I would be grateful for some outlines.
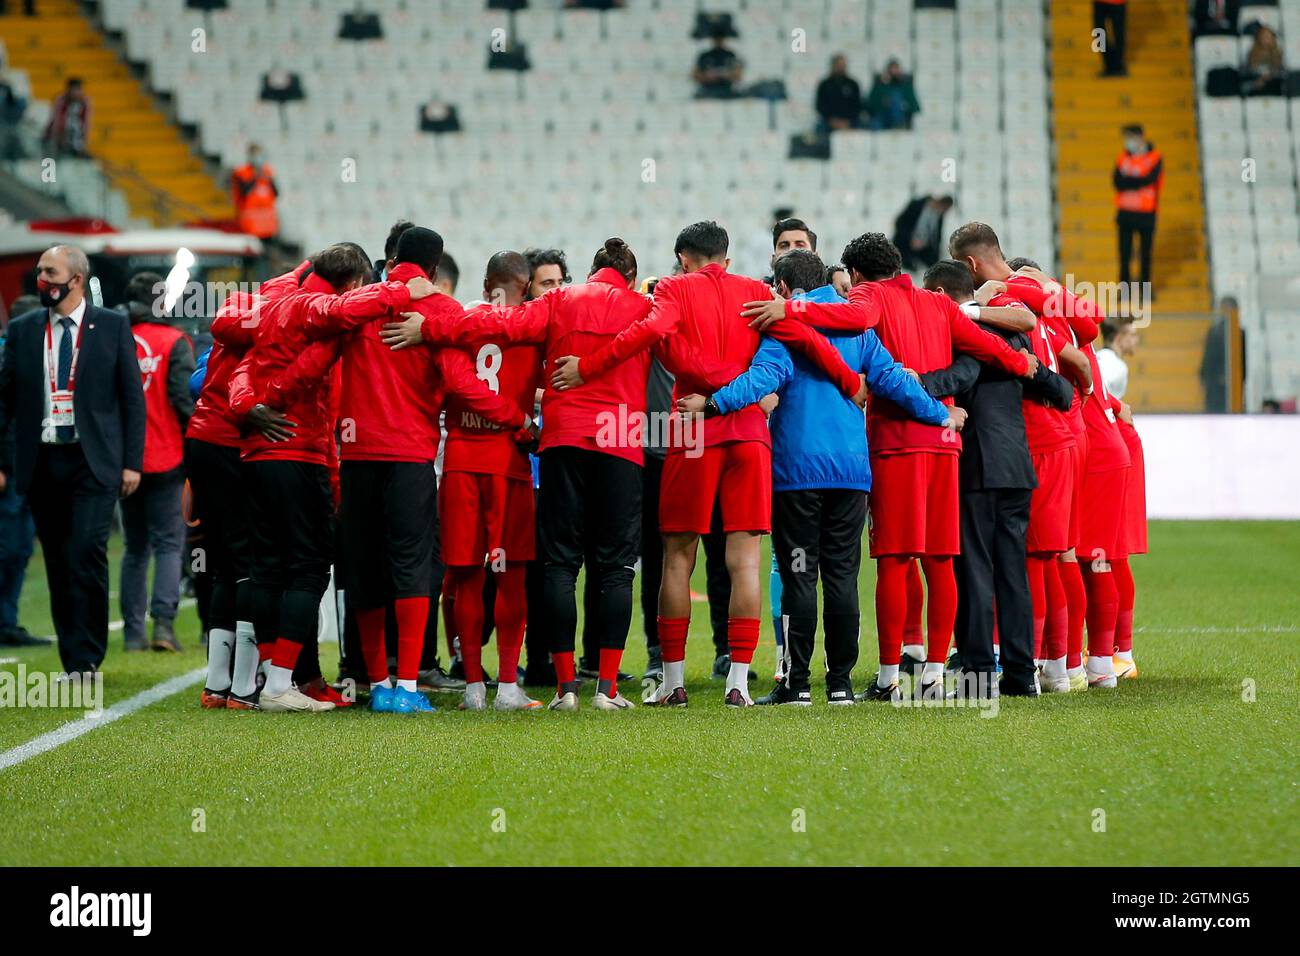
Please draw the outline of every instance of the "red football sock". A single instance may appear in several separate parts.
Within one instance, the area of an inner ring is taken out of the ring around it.
[[[356,619],[360,636],[362,654],[370,683],[380,683],[388,678],[388,664],[385,639],[386,617],[386,608],[382,607],[356,611]]]
[[[272,666],[293,670],[303,648],[302,644],[280,637],[276,642],[271,659]]]
[[[1067,610],[1067,667],[1074,668],[1082,666],[1083,630],[1087,605],[1086,591],[1078,561],[1058,561],[1058,570],[1064,591]]]
[[[623,653],[623,648],[601,648],[599,652],[599,682],[603,685],[608,682],[609,690],[605,693],[612,698],[617,694],[617,679]]]
[[[911,558],[889,556],[879,558],[877,562],[876,609],[879,651],[879,661],[881,665],[896,665],[900,663],[903,632],[907,611],[906,577]]]
[[[414,596],[396,599],[394,607],[398,634],[397,645],[397,679],[412,681],[417,680],[429,609],[429,600],[427,596]]]
[[[276,646],[276,642],[261,642],[257,644],[258,649],[259,663],[271,660]]]
[[[728,618],[728,645],[730,658],[733,663],[751,664],[759,640],[760,618]]]
[[[907,565],[906,590],[907,609],[903,633],[903,645],[925,645],[925,637],[922,627],[922,619],[925,596],[918,562],[909,560]]]
[[[1044,629],[1043,658],[1049,660],[1057,660],[1067,656],[1068,608],[1060,571],[1061,563],[1053,558],[1043,563],[1043,571],[1047,609]]]
[[[1112,657],[1114,650],[1115,634],[1118,611],[1118,595],[1114,574],[1109,571],[1084,570],[1081,566],[1087,597],[1086,619],[1089,656]]]
[[[499,666],[498,681],[502,683],[516,683],[518,676],[518,664],[525,631],[527,612],[525,575],[527,566],[521,564],[508,564],[505,571],[496,574],[497,587],[494,608]]]
[[[1135,586],[1128,557],[1111,560],[1118,596],[1118,611],[1116,627],[1116,651],[1131,652],[1133,640],[1132,632],[1135,597]]]
[[[952,557],[923,557],[921,561],[928,590],[927,621],[928,642],[927,651],[927,663],[942,663],[946,660],[956,621],[958,597]],[[911,609],[909,592],[909,615]]]
[[[687,636],[689,625],[689,618],[666,618],[659,615],[657,622],[662,661],[666,663],[684,661]]]
[[[1044,575],[1044,564],[1053,563],[1053,559],[1035,555],[1028,555],[1026,563],[1032,607],[1034,642],[1034,659],[1040,661],[1043,657],[1044,635],[1047,611],[1047,604]]]
[[[557,678],[557,693],[563,696],[567,684],[571,688],[576,682],[576,675],[573,651],[556,651],[551,654]]]
[[[483,593],[485,570],[481,567],[457,567],[447,569],[453,580],[454,617],[466,683],[478,683],[483,681],[481,657],[482,653],[482,636],[485,614],[482,597]]]

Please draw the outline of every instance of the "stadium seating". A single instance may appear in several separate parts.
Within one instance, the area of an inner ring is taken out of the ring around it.
[[[716,217],[731,229],[737,268],[754,273],[767,264],[761,238],[773,207],[788,204],[817,226],[829,259],[865,224],[890,233],[894,217],[911,197],[933,191],[954,193],[958,205],[949,223],[976,216],[999,224],[1008,248],[1054,264],[1043,11],[1039,5],[1003,0],[964,0],[957,11],[920,9],[892,0],[710,0],[706,9],[732,12],[741,35],[733,45],[746,64],[745,82],[780,78],[789,100],[694,101],[689,73],[702,44],[689,38],[694,12],[688,3],[636,0],[610,13],[561,10],[558,0],[533,4],[511,18],[475,0],[370,0],[364,6],[381,14],[385,38],[361,43],[336,39],[341,13],[357,8],[351,0],[302,0],[291,5],[239,0],[209,15],[187,10],[182,0],[102,0],[104,24],[122,35],[129,59],[146,64],[153,88],[172,97],[179,120],[196,128],[203,151],[237,166],[249,141],[261,142],[277,172],[284,234],[308,247],[347,235],[375,245],[400,214],[435,223],[469,275],[499,246],[556,245],[569,249],[579,267],[609,232],[624,232],[649,272],[669,268],[674,233],[693,218]],[[843,51],[863,87],[891,55],[913,71],[922,110],[911,132],[834,134],[831,161],[786,159],[789,137],[814,127],[813,95],[833,53]],[[511,24],[533,67],[528,73],[486,69],[491,32]],[[417,111],[432,97],[458,106],[463,133],[433,136],[416,131]],[[263,75],[279,68],[301,76],[307,99],[281,106],[258,101]],[[200,35],[206,52],[191,52]]]
[[[1205,94],[1205,76],[1216,66],[1240,66],[1250,45],[1250,37],[1199,37],[1194,42],[1209,251],[1216,298],[1233,297],[1240,303],[1244,330],[1249,341],[1247,379],[1255,407],[1262,398],[1292,398],[1300,392],[1300,337],[1295,332],[1298,317],[1294,310],[1272,308],[1268,287],[1294,276],[1300,269],[1300,190],[1297,186],[1297,167],[1300,163],[1300,100],[1283,97],[1211,97]],[[1300,66],[1300,0],[1281,0],[1277,6],[1244,5],[1238,23],[1261,22],[1280,32],[1287,67]]]

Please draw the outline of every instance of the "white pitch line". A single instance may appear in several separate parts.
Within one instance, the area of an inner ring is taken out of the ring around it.
[[[1238,626],[1226,627],[1204,626],[1168,627],[1161,628],[1141,627],[1134,628],[1134,634],[1256,634],[1260,633],[1277,634],[1287,634],[1300,632],[1300,626],[1290,625],[1275,625],[1271,626]]]
[[[138,711],[156,702],[201,682],[206,677],[206,668],[199,668],[162,682],[105,709],[99,716],[83,718],[66,723],[55,729],[0,754],[0,772],[71,741],[93,730]]]

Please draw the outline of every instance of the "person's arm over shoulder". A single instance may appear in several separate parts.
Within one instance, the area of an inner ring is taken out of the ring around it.
[[[765,396],[778,391],[790,380],[794,372],[793,361],[787,348],[779,340],[764,338],[749,369],[715,392],[713,398],[721,413],[726,414],[756,403]]]
[[[344,337],[337,336],[333,338],[310,342],[302,349],[288,366],[277,371],[267,383],[264,395],[260,396],[260,402],[281,411],[287,410],[305,394],[321,383],[341,354]]]
[[[898,405],[912,417],[927,424],[944,426],[948,421],[949,414],[946,406],[939,402],[890,355],[873,331],[868,331],[865,336],[862,366],[871,393],[888,399]]]
[[[302,320],[305,335],[310,339],[318,339],[342,334],[368,321],[407,307],[411,302],[409,290],[403,282],[390,281],[369,284],[342,294],[321,294],[307,297],[303,305]]]
[[[467,312],[448,296],[433,296],[423,300],[421,334],[424,341],[435,345],[468,346],[487,340],[508,344],[536,344],[545,342],[552,314],[565,290],[558,287],[538,298],[517,306],[503,306]]]
[[[972,356],[964,353],[959,353],[948,367],[920,374],[921,385],[927,393],[936,398],[951,397],[969,390],[977,381],[981,372],[981,363]]]
[[[302,261],[292,270],[260,284],[257,293],[265,298],[273,299],[296,289],[301,283],[303,274],[311,267],[311,260],[307,259]]]
[[[679,327],[685,307],[681,277],[667,277],[657,284],[652,304],[643,318],[631,324],[604,346],[579,360],[578,369],[583,381],[589,381],[636,354],[649,348]]]
[[[1052,371],[1045,363],[1041,363],[1032,379],[1025,383],[1025,393],[1040,399],[1052,407],[1062,412],[1068,411],[1072,404],[1074,391],[1073,387],[1065,377]]]
[[[435,360],[436,367],[448,394],[453,394],[473,411],[494,424],[507,429],[524,427],[532,418],[514,402],[492,391],[476,374],[474,365],[467,354],[458,348],[442,348],[436,353]]]
[[[258,402],[253,383],[252,371],[255,360],[254,354],[251,350],[243,358],[231,374],[227,387],[228,392],[227,399],[232,414],[241,420]]]
[[[939,302],[948,321],[955,350],[969,353],[980,360],[999,367],[1008,373],[1017,376],[1024,376],[1029,368],[1027,358],[1016,351],[1001,337],[976,325],[951,299],[941,294],[935,294],[935,300]]]
[[[124,316],[118,316],[119,332],[117,347],[117,397],[122,424],[123,444],[123,469],[139,472],[143,466],[146,418],[145,402],[136,347],[128,319]]]
[[[810,326],[787,320],[779,320],[766,330],[765,334],[800,352],[830,379],[844,396],[852,399],[860,389],[860,380],[857,372],[846,363],[839,351],[825,336]]]
[[[267,300],[241,293],[234,293],[225,302],[214,317],[210,326],[210,331],[215,341],[227,347],[243,350],[253,345],[256,327]]]
[[[178,338],[171,351],[168,364],[167,393],[171,405],[182,425],[182,430],[194,411],[194,400],[191,394],[190,379],[196,368],[196,361],[191,343],[188,337],[183,335]]]
[[[819,328],[835,331],[861,332],[875,327],[879,321],[879,310],[875,302],[875,285],[871,283],[860,283],[850,288],[847,303],[817,303],[796,299],[787,300],[785,304],[785,317]]]

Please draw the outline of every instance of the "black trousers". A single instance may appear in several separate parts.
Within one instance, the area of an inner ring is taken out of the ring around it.
[[[1151,282],[1151,269],[1156,221],[1156,214],[1122,210],[1117,213],[1117,221],[1120,267],[1120,282],[1127,283],[1131,281],[1130,263],[1132,256],[1134,234],[1140,239],[1140,269],[1138,282]]]
[[[201,538],[198,544],[204,559],[202,576],[211,583],[211,595],[206,622],[207,627],[232,631],[240,618],[237,597],[239,582],[246,581],[250,573],[251,545],[247,498],[242,481],[238,448],[218,445],[189,438],[184,445],[185,467],[191,490],[192,518],[197,520]]]
[[[1029,686],[1034,680],[1033,614],[1026,567],[1026,534],[1029,517],[1031,492],[1027,490],[996,490],[961,491],[960,499],[961,553],[955,561],[958,602],[955,636],[963,670],[992,675],[996,668],[993,646],[995,600],[1003,676]]]
[[[347,598],[353,608],[363,610],[381,607],[398,598],[427,596],[431,587],[434,543],[438,517],[436,476],[433,462],[345,461],[340,464],[341,504],[341,563],[346,564]]]
[[[807,690],[809,684],[817,621],[817,584],[820,576],[824,598],[823,616],[827,667],[827,690],[851,690],[851,672],[858,659],[859,611],[857,579],[861,564],[861,540],[866,518],[866,493],[842,488],[776,492],[773,496],[773,546],[782,583],[782,615],[785,619],[786,682],[791,690]]]
[[[328,585],[334,540],[333,499],[327,467],[302,461],[260,460],[243,464],[248,490],[253,549],[251,568],[254,622],[259,643],[270,643],[281,637],[303,645],[308,660],[316,656],[317,626],[320,601]]]
[[[66,672],[96,671],[105,657],[108,637],[108,574],[107,541],[120,488],[103,486],[92,473],[79,443],[39,446],[31,485],[27,496],[44,557],[53,620],[62,664]]]
[[[634,567],[640,551],[642,492],[641,466],[622,458],[602,452],[563,446],[545,450],[540,457],[539,532],[544,571],[543,604],[554,653],[574,651],[577,613],[575,593],[576,577],[590,549],[597,563],[593,570],[600,585],[596,634],[601,648],[624,648],[631,617]]]
[[[1109,27],[1109,33],[1106,39],[1103,55],[1104,70],[1108,73],[1123,73],[1125,66],[1126,23],[1126,5],[1103,3],[1093,1],[1093,21],[1094,29],[1105,30]]]
[[[641,607],[647,650],[660,647],[657,629],[659,595],[662,579],[664,549],[659,523],[659,501],[664,459],[647,453],[643,470],[643,486],[641,540]]]

